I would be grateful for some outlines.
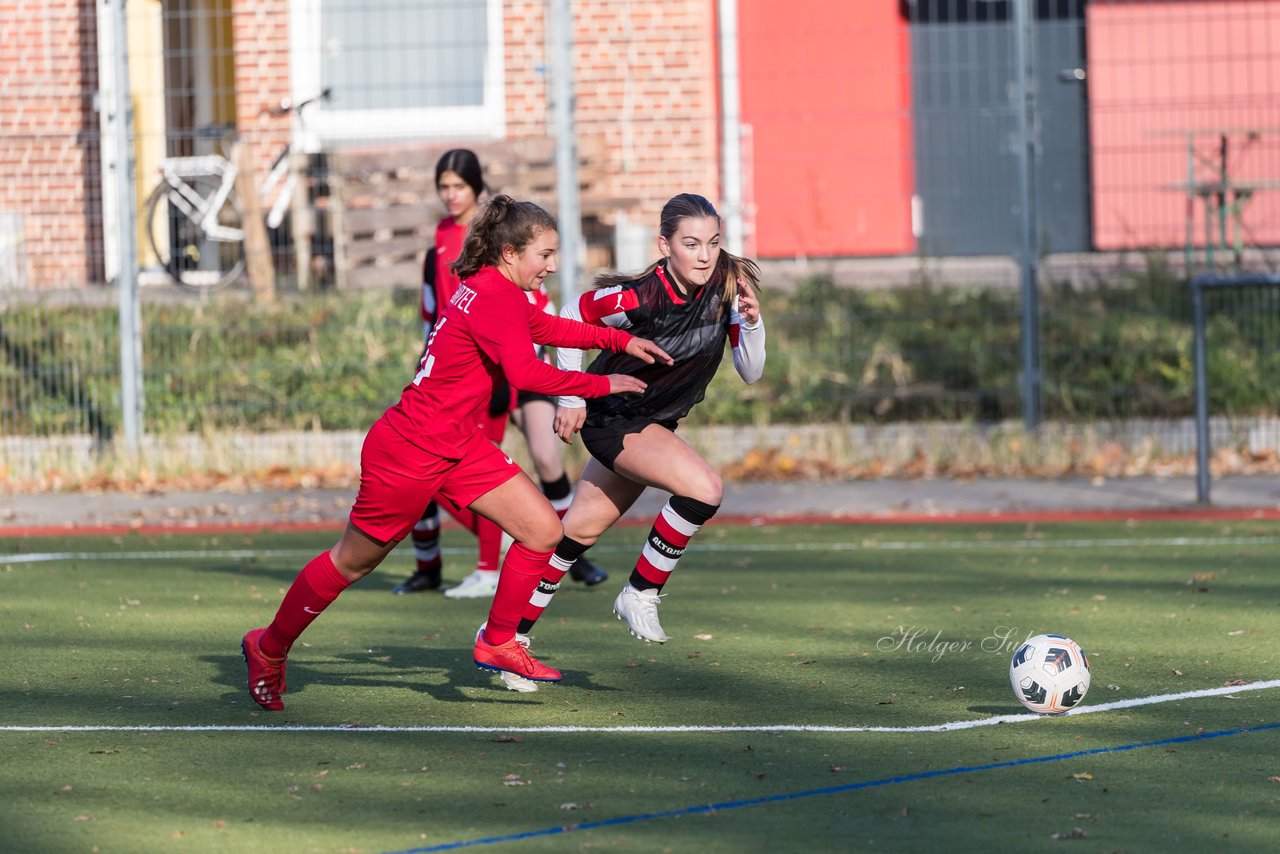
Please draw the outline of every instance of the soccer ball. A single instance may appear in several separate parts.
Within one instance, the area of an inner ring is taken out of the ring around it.
[[[1061,714],[1078,705],[1087,693],[1091,679],[1089,660],[1083,650],[1075,641],[1058,634],[1042,634],[1027,639],[1015,652],[1010,663],[1009,676],[1014,695],[1021,704],[1031,711],[1041,714]]]

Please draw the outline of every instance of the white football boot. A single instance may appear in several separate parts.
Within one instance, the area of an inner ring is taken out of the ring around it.
[[[663,630],[658,620],[657,607],[660,603],[661,595],[654,589],[638,590],[628,583],[614,600],[613,611],[617,617],[627,623],[630,633],[646,642],[665,643],[669,638]]]
[[[453,599],[472,599],[492,597],[496,591],[499,575],[498,571],[485,572],[473,571],[456,586],[444,591],[444,596]]]

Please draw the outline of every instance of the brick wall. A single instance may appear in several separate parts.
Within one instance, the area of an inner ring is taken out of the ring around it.
[[[578,14],[575,36],[576,84],[576,121],[581,135],[602,137],[613,164],[612,192],[616,197],[640,199],[639,216],[655,229],[662,203],[679,192],[695,192],[720,204],[716,24],[714,0],[668,0],[658,3],[635,0],[582,0],[574,6]]]
[[[16,282],[0,282],[0,286],[24,285],[35,288],[77,286],[102,280],[99,128],[92,98],[97,89],[97,49],[95,3],[90,0],[49,0],[41,4],[0,0],[0,70],[0,175],[0,212],[10,224],[21,223],[20,235],[0,232],[0,240],[24,239],[22,246],[0,246],[0,260],[19,261]]]
[[[658,5],[640,0],[579,0],[575,5],[576,118],[581,136],[600,144],[607,178],[602,191],[615,198],[636,200],[635,211],[644,223],[653,226],[662,203],[676,192],[695,191],[719,201],[714,0],[664,0]],[[10,179],[0,184],[0,213],[22,213],[26,233],[24,278],[35,287],[101,282],[101,218],[97,114],[91,108],[97,86],[96,5],[92,0],[49,0],[38,9],[17,0],[0,0],[0,19],[9,24],[0,36],[0,167]],[[268,115],[264,110],[289,94],[289,0],[232,0],[237,128],[251,146],[259,178],[289,136],[289,119]],[[552,130],[546,71],[546,21],[544,0],[506,0],[504,7],[507,136],[514,138],[548,136]]]
[[[574,3],[575,117],[580,139],[599,143],[608,161],[606,190],[613,198],[636,200],[635,215],[655,231],[661,204],[678,192],[697,192],[719,204],[718,98],[715,2],[709,0],[579,0]],[[505,7],[507,134],[512,137],[549,135],[552,122],[546,75],[540,70],[547,63],[545,5],[542,0],[509,0]]]
[[[237,130],[241,139],[251,146],[254,166],[259,184],[280,148],[289,141],[291,126],[289,116],[271,116],[265,111],[290,95],[289,0],[231,0]]]
[[[546,0],[509,0],[504,4],[505,90],[506,135],[512,138],[548,136],[553,122],[546,66]]]

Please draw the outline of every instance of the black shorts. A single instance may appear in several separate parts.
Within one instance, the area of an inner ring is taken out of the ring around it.
[[[502,416],[509,412],[512,407],[512,389],[503,377],[494,387],[488,409],[488,413],[491,418]]]
[[[651,419],[637,419],[630,421],[613,423],[603,426],[591,426],[585,423],[580,431],[584,446],[595,459],[612,471],[618,454],[623,450],[623,444],[626,436],[638,433],[651,424],[657,424],[674,432],[678,423],[674,421],[655,421]]]
[[[540,393],[521,390],[517,390],[516,397],[516,406],[520,407],[530,402],[537,401],[545,401],[554,405],[555,401],[551,396]]]

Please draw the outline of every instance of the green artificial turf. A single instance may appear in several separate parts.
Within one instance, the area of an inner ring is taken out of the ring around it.
[[[299,568],[333,539],[323,534],[130,537],[110,539],[0,540],[0,727],[119,727],[112,731],[0,729],[0,820],[7,850],[34,852],[400,851],[511,836],[471,847],[483,850],[776,851],[927,850],[1277,850],[1280,835],[1280,729],[1208,735],[1275,724],[1277,688],[1249,691],[1247,683],[1278,678],[1276,608],[1280,601],[1280,525],[1261,522],[1072,525],[707,527],[681,563],[659,613],[672,641],[660,647],[639,642],[610,613],[644,530],[615,529],[592,555],[613,577],[591,591],[567,581],[534,633],[534,654],[564,672],[564,682],[527,695],[509,691],[470,662],[471,639],[489,603],[389,593],[412,564],[406,548],[342,596],[304,635],[290,656],[285,712],[263,713],[247,697],[238,641],[246,629],[266,624]],[[1021,713],[1008,685],[1007,663],[1018,640],[1048,630],[1072,636],[1091,656],[1094,680],[1084,706],[1242,684],[1237,693],[941,732],[714,731],[730,726],[924,727]],[[473,558],[464,534],[446,532],[447,576],[460,580]],[[681,727],[689,732],[600,731],[608,727]],[[402,731],[406,727],[489,727],[498,731]],[[589,732],[521,731],[562,726],[589,727]]]

